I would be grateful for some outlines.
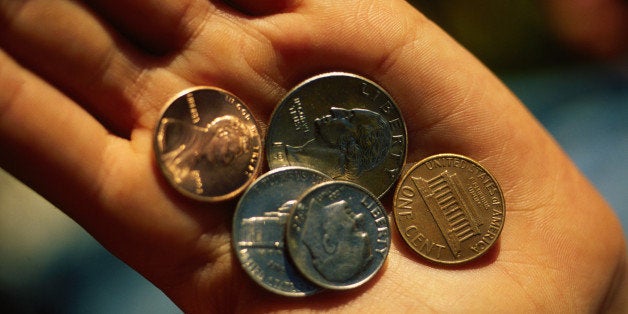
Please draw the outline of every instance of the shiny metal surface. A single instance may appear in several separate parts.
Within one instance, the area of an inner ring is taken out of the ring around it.
[[[389,94],[374,82],[354,74],[338,72],[332,72],[313,77],[303,82],[290,91],[277,107],[272,114],[266,139],[266,153],[270,169],[292,165],[308,167],[318,170],[338,180],[354,182],[366,188],[378,197],[387,192],[396,181],[405,162],[407,142],[406,127],[400,111]]]
[[[320,286],[331,289],[342,290],[356,287],[364,283],[374,276],[384,263],[390,248],[390,229],[385,209],[375,196],[357,184],[339,181],[333,181],[320,184],[310,189],[297,201],[288,220],[286,236],[288,245],[288,251],[296,266],[306,278]]]
[[[260,156],[263,144],[259,131],[259,126],[247,107],[233,95],[225,91],[209,87],[198,87],[183,91],[170,101],[160,117],[155,133],[154,146],[158,165],[168,182],[178,191],[191,198],[202,201],[220,201],[234,197],[244,190],[255,178],[261,165]]]
[[[326,175],[311,169],[300,167],[288,167],[271,171],[263,175],[250,186],[242,196],[235,211],[233,222],[233,245],[237,256],[243,268],[252,279],[263,287],[273,292],[283,295],[296,297],[310,295],[322,290],[302,277],[292,264],[285,247],[285,225],[291,207],[302,193],[316,184],[330,180]]]

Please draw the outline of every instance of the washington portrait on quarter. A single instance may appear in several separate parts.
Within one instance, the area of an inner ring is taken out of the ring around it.
[[[314,123],[315,129],[313,138],[309,139],[302,145],[294,145],[284,144],[285,154],[288,164],[293,165],[320,163],[321,159],[328,162],[319,165],[321,171],[336,179],[352,180],[359,177],[363,172],[372,170],[378,166],[386,159],[391,147],[391,130],[386,120],[379,114],[370,110],[362,109],[347,109],[336,107],[331,107],[328,114],[315,118]]]
[[[301,166],[318,170],[335,179],[357,183],[379,197],[388,191],[397,179],[406,157],[407,139],[406,127],[399,108],[385,90],[370,80],[354,74],[338,72],[332,72],[319,75],[306,80],[298,85],[288,93],[275,109],[271,117],[266,139],[266,157],[271,169],[288,166]]]

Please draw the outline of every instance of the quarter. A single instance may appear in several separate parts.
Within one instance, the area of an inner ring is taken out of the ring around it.
[[[266,141],[267,160],[271,169],[292,165],[308,167],[321,171],[334,179],[353,182],[366,188],[378,197],[386,193],[397,180],[406,157],[407,137],[406,127],[400,111],[390,95],[381,87],[368,79],[354,74],[339,72],[318,75],[302,82],[288,93],[275,109],[270,120]]]
[[[154,140],[154,148],[157,162],[161,171],[169,183],[178,191],[188,197],[202,201],[221,201],[231,198],[240,193],[253,181],[259,170],[261,163],[262,140],[258,124],[249,110],[237,97],[223,90],[211,87],[196,87],[184,91],[169,101],[157,124]]]
[[[465,156],[454,154],[439,154],[427,158],[413,165],[403,176],[395,191],[393,203],[395,221],[402,238],[418,254],[434,262],[445,264],[457,264],[467,262],[476,258],[487,252],[497,240],[503,227],[505,216],[505,203],[502,191],[494,177],[477,162]]]

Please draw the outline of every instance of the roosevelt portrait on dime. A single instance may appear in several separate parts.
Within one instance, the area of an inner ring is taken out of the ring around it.
[[[327,280],[333,282],[343,282],[351,279],[367,267],[372,258],[372,250],[370,245],[369,236],[362,228],[364,218],[362,214],[355,214],[346,201],[342,200],[321,207],[313,204],[317,202],[313,198],[304,223],[302,241],[310,253],[312,264],[318,273]]]

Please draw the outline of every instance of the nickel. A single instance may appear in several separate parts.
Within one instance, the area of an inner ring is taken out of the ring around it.
[[[305,296],[321,291],[320,287],[314,285],[302,277],[290,260],[285,245],[285,225],[291,208],[301,194],[312,186],[331,179],[325,175],[312,169],[297,167],[289,167],[273,170],[263,175],[248,188],[240,199],[235,212],[233,222],[233,245],[237,256],[243,268],[253,280],[266,289],[285,296]]]

